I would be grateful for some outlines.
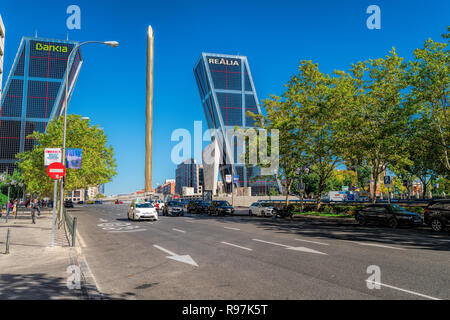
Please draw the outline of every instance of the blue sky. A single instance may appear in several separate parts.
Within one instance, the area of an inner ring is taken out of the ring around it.
[[[308,1],[262,0],[218,1],[206,0],[176,1],[83,1],[79,0],[63,1],[0,0],[0,10],[6,29],[5,82],[22,36],[32,36],[37,32],[40,37],[71,39],[80,41],[95,40],[117,40],[121,45],[115,49],[99,45],[84,46],[84,62],[68,112],[90,117],[93,123],[103,127],[114,150],[118,166],[118,175],[106,187],[106,194],[128,193],[144,188],[145,122],[146,27],[151,24],[155,31],[154,135],[153,160],[153,185],[162,184],[166,178],[174,178],[176,165],[170,161],[171,149],[177,144],[169,139],[176,128],[184,128],[193,131],[195,121],[205,121],[193,73],[193,67],[202,52],[247,55],[259,99],[265,99],[271,94],[282,94],[283,86],[296,71],[299,61],[307,59],[318,63],[323,72],[331,73],[336,69],[346,69],[357,61],[384,56],[393,46],[405,58],[411,58],[414,49],[421,46],[428,37],[438,41],[450,23],[450,0],[415,1],[411,0],[368,1],[364,0],[320,0]],[[66,26],[66,8],[73,3],[81,8],[81,30],[68,30]],[[381,9],[381,30],[369,30],[366,26],[368,5],[378,5]]]

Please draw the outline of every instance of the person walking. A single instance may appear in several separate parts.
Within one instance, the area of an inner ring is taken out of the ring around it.
[[[6,224],[8,221],[8,217],[9,217],[12,206],[13,206],[11,201],[10,199],[7,203],[7,209],[6,220]]]
[[[13,214],[15,219],[17,218],[17,214],[18,200],[16,200],[18,199],[14,200],[13,205]]]
[[[34,199],[31,203],[31,212],[32,224],[36,224],[35,220],[36,218],[36,211],[38,207],[37,199]]]

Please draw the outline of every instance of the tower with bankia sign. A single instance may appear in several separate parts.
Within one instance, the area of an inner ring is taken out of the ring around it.
[[[61,114],[65,96],[65,74],[69,72],[69,100],[72,95],[83,60],[80,50],[73,54],[69,66],[69,70],[66,70],[67,60],[72,49],[79,43],[75,41],[41,38],[23,37],[21,41],[9,75],[6,82],[0,105],[0,172],[9,171],[10,173],[14,170],[16,161],[15,154],[31,150],[36,142],[26,137],[35,131],[44,132],[49,122]]]
[[[202,53],[194,68],[194,72],[202,104],[208,127],[223,137],[227,137],[227,131],[231,131],[237,128],[245,129],[254,127],[255,121],[247,114],[248,110],[255,114],[262,114],[247,59],[248,58],[244,56],[206,53]],[[260,167],[256,166],[246,166],[241,159],[237,159],[238,149],[243,147],[225,138],[222,143],[212,142],[205,150],[203,154],[203,162],[204,168],[209,168],[205,174],[205,185],[217,186],[217,171],[221,173],[222,181],[226,181],[226,175],[239,176],[234,187],[251,187],[252,195],[268,194],[271,187],[277,186],[277,182],[262,178]],[[227,189],[228,193],[232,185],[228,185]],[[207,157],[206,152],[209,156],[209,164]]]

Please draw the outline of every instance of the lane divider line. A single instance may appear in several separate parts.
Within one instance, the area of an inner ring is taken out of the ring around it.
[[[172,229],[172,230],[178,232],[182,233],[186,233],[187,232],[179,229],[173,228]]]
[[[328,246],[330,244],[326,243],[325,243],[313,241],[301,239],[294,239],[297,241],[305,242],[315,244]]]
[[[241,229],[229,227],[223,227],[226,229],[240,231]]]
[[[366,282],[370,283],[370,284],[382,286],[396,290],[419,296],[422,297],[432,300],[443,300],[441,299],[430,296],[422,294],[412,291],[400,288],[385,284],[369,280],[366,280]]]
[[[221,243],[226,245],[242,249],[249,251],[253,251],[253,249],[248,248],[241,246],[222,241]]]

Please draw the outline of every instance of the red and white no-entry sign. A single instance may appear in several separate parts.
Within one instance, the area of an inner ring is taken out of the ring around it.
[[[52,179],[57,180],[58,180],[65,176],[66,170],[65,166],[59,162],[55,162],[51,164],[50,164],[47,169],[47,173]]]

